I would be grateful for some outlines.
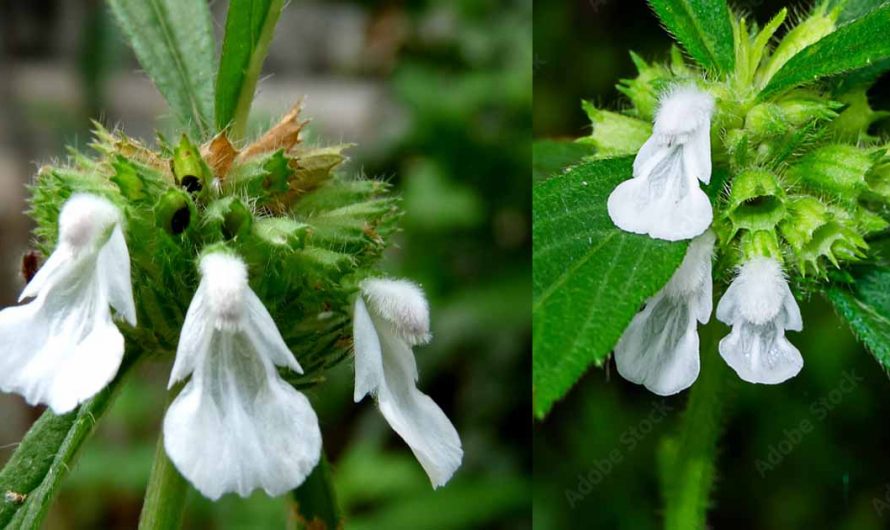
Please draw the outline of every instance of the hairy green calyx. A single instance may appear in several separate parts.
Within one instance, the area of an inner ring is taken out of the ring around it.
[[[299,136],[305,124],[299,117],[299,104],[256,141],[240,148],[229,141],[225,130],[203,145],[197,145],[185,134],[174,145],[161,138],[154,150],[119,132],[110,132],[97,123],[92,156],[73,150],[66,164],[41,167],[33,188],[30,213],[37,223],[36,246],[47,257],[57,240],[57,223],[60,207],[73,192],[89,192],[101,195],[116,203],[124,213],[139,325],[125,330],[128,341],[137,341],[143,350],[168,353],[175,351],[186,310],[198,284],[197,260],[205,250],[224,247],[239,254],[249,266],[251,287],[264,302],[305,371],[305,375],[287,374],[296,385],[310,385],[320,380],[324,370],[345,358],[351,348],[350,302],[361,279],[370,275],[400,215],[396,199],[387,195],[388,186],[380,181],[349,177],[336,170],[346,160],[342,150],[350,146],[310,147],[302,144]]]

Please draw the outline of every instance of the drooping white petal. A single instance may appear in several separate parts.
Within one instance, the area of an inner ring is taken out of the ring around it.
[[[770,258],[755,258],[745,263],[718,304],[717,319],[733,327],[730,335],[721,340],[719,347],[721,355],[743,380],[754,383],[778,384],[798,374],[803,365],[803,360],[799,351],[785,338],[785,330],[802,330],[802,323],[799,308],[791,292],[778,261]]]
[[[616,346],[614,351],[616,364],[619,374],[629,381],[643,385],[657,395],[673,395],[689,387],[697,378],[700,370],[699,341],[696,322],[706,323],[709,319],[712,307],[711,261],[714,239],[713,232],[708,231],[691,242],[683,261],[667,285],[647,302],[643,310],[635,316]]]
[[[698,181],[708,183],[711,175],[710,136],[710,118],[713,111],[713,97],[693,87],[682,87],[666,93],[657,112],[652,135],[638,152],[633,165],[633,178],[619,184],[609,197],[607,207],[612,221],[623,230],[672,241],[692,238],[704,232],[712,222],[713,216],[711,204],[706,194],[699,188]]]
[[[463,453],[459,436],[453,425],[438,405],[429,397],[416,389],[417,369],[411,345],[393,321],[390,312],[385,316],[376,310],[377,306],[368,298],[368,304],[360,295],[355,302],[354,337],[356,372],[355,400],[359,401],[365,394],[370,393],[375,396],[383,416],[394,430],[405,440],[428,475],[434,487],[440,487],[446,483],[461,464]],[[417,300],[404,302],[417,305]],[[427,308],[424,298],[422,307]],[[428,321],[428,315],[423,320]]]
[[[129,258],[120,228],[120,215],[116,207],[102,197],[78,194],[71,197],[62,208],[59,220],[60,234],[58,246],[22,293],[22,299],[33,298],[29,303],[3,310],[0,314],[0,390],[21,393],[30,404],[46,404],[59,414],[68,412],[101,390],[117,374],[124,352],[124,338],[113,322],[110,307],[115,306],[125,318],[135,322],[135,313],[129,281]]]
[[[321,435],[317,418],[307,398],[280,378],[275,366],[284,366],[300,371],[300,367],[286,346],[271,316],[248,286],[246,268],[240,259],[219,252],[204,256],[201,263],[202,279],[186,315],[170,385],[192,374],[191,379],[170,407],[164,421],[164,441],[167,452],[176,467],[202,494],[214,500],[230,491],[245,497],[258,487],[275,496],[295,488],[304,481],[320,459]]]

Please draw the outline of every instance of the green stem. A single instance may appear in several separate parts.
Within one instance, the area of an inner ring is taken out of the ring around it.
[[[706,340],[702,340],[701,372],[691,391],[678,435],[665,440],[661,448],[660,461],[661,482],[665,504],[665,530],[697,530],[706,528],[706,518],[710,494],[715,473],[718,441],[722,431],[722,415],[726,408],[725,373],[727,368],[717,352],[714,325],[703,328],[702,334]]]
[[[337,503],[332,474],[328,460],[323,453],[319,463],[302,485],[292,492],[292,496],[294,503],[294,518],[290,527],[296,530],[330,530],[342,528],[342,519],[339,507]]]
[[[163,431],[158,438],[153,465],[139,522],[139,530],[174,530],[180,528],[186,499],[188,491],[188,484],[176,469],[168,457],[164,446]],[[181,388],[177,386],[171,393],[171,400]]]

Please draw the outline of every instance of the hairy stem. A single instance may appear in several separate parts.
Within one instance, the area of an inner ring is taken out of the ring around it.
[[[177,470],[166,454],[162,432],[158,438],[153,465],[139,522],[139,530],[174,530],[181,527],[183,511],[188,491],[188,485],[186,481]],[[170,393],[171,399],[179,391],[181,387],[177,387]]]
[[[717,353],[717,338],[713,324],[701,330],[703,334],[700,376],[692,388],[678,434],[663,441],[660,451],[660,467],[662,490],[665,503],[665,530],[697,530],[706,528],[706,517],[715,473],[718,441],[723,427],[722,416],[726,408],[726,367]]]
[[[323,452],[321,460],[303,484],[291,493],[294,504],[294,517],[289,528],[296,530],[333,530],[342,528],[342,519],[336,497],[330,465]]]

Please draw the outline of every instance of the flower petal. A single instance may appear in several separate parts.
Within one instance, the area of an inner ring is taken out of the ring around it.
[[[243,333],[214,332],[195,357],[199,359],[193,377],[170,407],[164,421],[164,439],[167,452],[176,467],[202,494],[215,501],[226,492],[236,492],[244,498],[255,489],[261,488],[274,497],[299,486],[319,462],[321,449],[321,436],[317,418],[307,398],[280,379],[274,367]]]
[[[709,184],[712,171],[711,158],[710,132],[708,127],[702,127],[694,132],[687,143],[684,146],[684,162],[686,174],[699,180],[705,184]]]
[[[124,340],[111,318],[107,300],[97,278],[91,274],[95,261],[88,258],[59,268],[46,282],[37,298],[26,305],[8,308],[0,312],[0,390],[21,393],[30,404],[47,404],[58,414],[66,413],[101,390],[117,373],[123,356]]]
[[[647,177],[635,177],[618,185],[608,199],[607,206],[610,217],[617,227],[633,233],[646,234],[652,237],[672,241],[690,239],[704,232],[711,225],[713,214],[709,199],[693,180],[684,175],[683,150],[675,146],[662,148],[667,154],[660,163],[655,165]]]
[[[105,282],[110,305],[133,327],[137,324],[130,269],[130,258],[124,236],[120,225],[116,225],[109,239],[99,252],[97,273]]]
[[[653,393],[664,396],[675,394],[689,387],[697,379],[700,370],[699,341],[696,326],[696,310],[689,305],[695,301],[686,298],[666,296],[660,292],[649,301],[644,309],[636,315],[614,349],[615,360],[620,375],[631,382],[643,385]]]
[[[428,475],[434,487],[439,487],[446,483],[461,464],[463,453],[459,436],[453,425],[438,405],[428,396],[416,389],[415,382],[417,373],[414,355],[409,345],[389,330],[382,329],[378,326],[380,342],[384,358],[383,366],[385,373],[377,391],[378,405],[384,417],[393,429],[405,440]]]
[[[358,296],[354,305],[353,326],[353,331],[355,374],[354,401],[359,402],[367,393],[375,394],[380,384],[384,379],[382,355],[380,342],[373,322],[362,297]]]
[[[731,334],[720,341],[719,348],[720,353],[729,366],[736,371],[740,378],[751,383],[776,384],[783,382],[798,374],[803,365],[803,360],[798,350],[785,338],[784,331],[778,323],[770,323],[759,325],[745,322],[734,325]]]

